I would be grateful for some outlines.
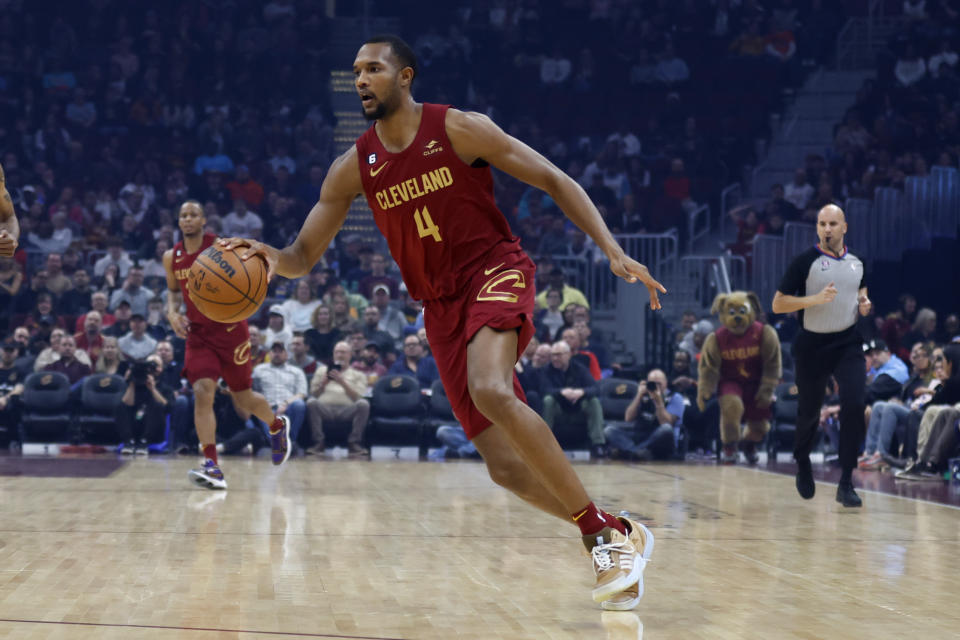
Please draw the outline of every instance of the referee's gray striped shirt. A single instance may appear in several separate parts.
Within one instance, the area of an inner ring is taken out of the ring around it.
[[[839,259],[823,252],[815,245],[794,258],[785,273],[778,288],[781,294],[801,297],[818,293],[832,281],[839,292],[832,302],[807,308],[799,311],[801,325],[805,330],[816,333],[834,333],[848,329],[857,322],[859,288],[864,287],[864,270],[862,262],[845,248]]]

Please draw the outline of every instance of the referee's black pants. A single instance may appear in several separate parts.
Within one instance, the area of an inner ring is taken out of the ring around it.
[[[839,420],[840,424],[839,461],[844,472],[856,468],[859,450],[865,435],[864,403],[866,381],[865,360],[862,350],[862,339],[854,326],[842,332],[822,334],[801,330],[793,345],[793,352],[796,364],[796,382],[798,389],[798,410],[794,454],[797,459],[809,457],[819,425],[821,408],[824,401],[827,384],[831,375],[835,377],[839,386],[840,406]]]

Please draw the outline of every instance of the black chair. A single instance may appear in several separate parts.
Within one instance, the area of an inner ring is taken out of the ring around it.
[[[796,384],[792,382],[786,382],[777,385],[775,389],[775,399],[772,412],[771,429],[767,437],[767,449],[769,458],[774,461],[778,450],[792,450],[796,432],[796,423],[798,400],[798,393]]]
[[[80,394],[80,408],[77,415],[77,422],[81,437],[85,440],[90,439],[112,441],[117,440],[116,423],[116,412],[127,385],[126,381],[119,375],[101,373],[87,376],[82,382]]]
[[[429,439],[425,437],[426,417],[418,381],[413,377],[402,375],[388,375],[379,379],[375,384],[372,391],[370,419],[366,433],[368,443],[372,445],[405,445],[414,444],[419,447],[421,457],[426,456]]]
[[[434,431],[438,426],[453,424],[458,424],[458,420],[453,412],[451,404],[441,381],[438,378],[431,386],[431,394],[428,405],[428,415],[426,421],[430,428]]]
[[[611,377],[599,381],[599,397],[603,412],[604,421],[606,425],[621,426],[632,426],[633,423],[623,421],[627,408],[637,394],[638,383],[629,379]]]
[[[60,372],[41,371],[30,374],[24,381],[23,410],[21,421],[23,442],[31,440],[42,441],[51,438],[65,442],[70,438],[73,421],[73,408],[70,403],[70,381],[66,375]]]

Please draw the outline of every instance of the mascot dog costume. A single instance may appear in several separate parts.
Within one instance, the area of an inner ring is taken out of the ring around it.
[[[757,462],[756,446],[770,429],[771,404],[775,387],[781,375],[781,351],[778,336],[773,328],[758,321],[757,317],[761,308],[754,292],[735,291],[728,294],[720,294],[714,300],[711,312],[717,314],[722,326],[708,336],[701,349],[697,403],[702,411],[716,389],[719,397],[721,420],[720,430],[723,447],[721,462],[731,464],[736,463],[738,442],[749,464]],[[741,435],[741,422],[746,421],[746,429]]]

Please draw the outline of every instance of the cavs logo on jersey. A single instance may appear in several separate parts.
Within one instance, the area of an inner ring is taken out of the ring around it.
[[[436,153],[442,152],[444,148],[440,146],[437,140],[431,140],[426,146],[422,156],[429,156]]]
[[[233,358],[234,364],[241,366],[249,362],[251,345],[249,341],[246,341],[236,347],[234,351]]]

